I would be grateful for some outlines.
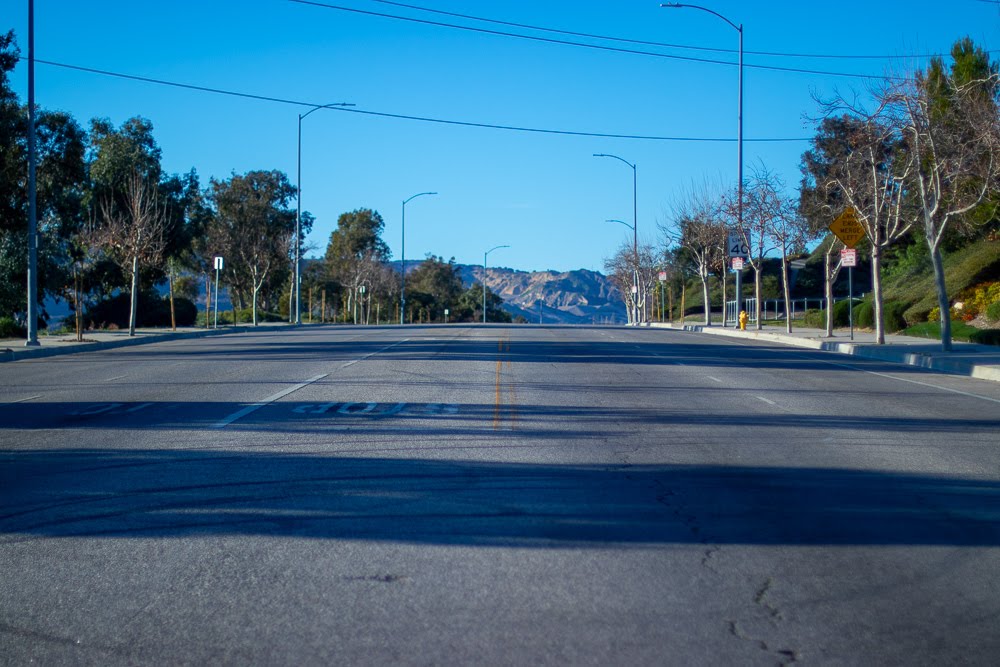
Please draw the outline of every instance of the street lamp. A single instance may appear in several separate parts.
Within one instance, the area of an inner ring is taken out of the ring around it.
[[[638,256],[636,250],[636,266],[633,267],[633,322],[637,324],[638,322]],[[613,222],[622,224],[635,232],[635,226],[621,220],[615,219],[609,219],[605,222]]]
[[[486,251],[484,254],[483,277],[482,283],[483,293],[483,323],[486,324],[486,285],[485,283],[488,255],[495,250],[502,248],[509,248],[512,246],[506,245],[500,245]]]
[[[408,202],[418,197],[428,195],[437,195],[437,192],[421,192],[403,200],[402,205],[401,230],[401,289],[400,312],[400,325],[405,324],[404,320],[405,312],[405,211],[405,207]]]
[[[632,163],[616,155],[603,154],[594,154],[595,157],[609,157],[620,161],[632,168],[633,172],[633,223],[631,227],[633,230],[633,243],[634,260],[636,264],[635,271],[637,271],[638,260],[637,239],[637,168],[635,163]],[[639,312],[637,302],[634,305],[634,317],[633,322],[638,324]],[[635,280],[636,294],[636,299],[638,296],[638,289],[637,276],[634,276]]]
[[[36,184],[36,165],[37,161],[36,140],[36,120],[34,74],[34,0],[29,0],[28,7],[28,109],[27,113],[28,127],[27,139],[28,147],[28,241],[27,292],[27,334],[25,347],[36,347],[40,345],[37,336],[38,304],[38,282],[37,253],[38,235],[37,231]]]
[[[355,105],[348,103],[333,103],[324,105],[318,105],[305,113],[298,116],[297,165],[297,208],[295,229],[294,282],[293,290],[294,294],[294,324],[301,324],[301,303],[300,294],[301,272],[300,256],[301,246],[301,161],[302,149],[301,145],[302,127],[302,120],[312,113],[320,109],[339,107],[349,107]]]
[[[744,33],[742,24],[738,25],[721,14],[705,7],[697,5],[678,3],[661,3],[661,8],[688,8],[700,10],[713,15],[727,23],[739,33],[739,69],[738,100],[738,225],[742,233],[743,227],[743,87],[743,58],[744,54],[743,41]],[[736,272],[736,291],[737,313],[741,310],[740,306],[741,296],[741,278],[742,270]]]

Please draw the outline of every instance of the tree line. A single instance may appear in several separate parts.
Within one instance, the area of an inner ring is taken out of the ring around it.
[[[845,246],[828,232],[829,224],[849,206],[866,234],[858,252],[871,263],[876,342],[885,342],[885,320],[882,277],[884,260],[908,248],[923,247],[933,270],[943,347],[951,349],[951,312],[942,256],[974,240],[996,236],[998,228],[997,206],[1000,202],[1000,131],[998,67],[984,50],[965,37],[952,46],[950,67],[940,58],[933,58],[926,69],[903,75],[888,75],[864,95],[837,94],[828,99],[818,99],[817,133],[801,159],[799,192],[789,195],[782,179],[761,163],[754,165],[742,188],[727,188],[706,184],[693,187],[676,201],[666,221],[661,222],[662,243],[639,247],[623,246],[606,261],[606,269],[616,281],[631,312],[634,302],[643,313],[657,286],[657,273],[666,272],[673,278],[696,276],[702,286],[706,325],[710,322],[710,280],[718,279],[725,303],[730,259],[726,243],[732,231],[750,249],[748,264],[753,276],[757,328],[761,328],[762,271],[766,258],[780,256],[782,292],[786,305],[786,327],[791,331],[788,260],[821,238],[824,257],[824,290],[828,305],[833,303],[833,286],[842,269],[841,251]],[[826,333],[833,335],[833,308],[826,308]],[[631,291],[636,276],[640,287],[636,294]]]
[[[220,278],[229,294],[235,317],[251,321],[292,317],[295,248],[302,246],[315,221],[311,214],[303,211],[296,239],[295,185],[279,170],[259,169],[202,184],[195,169],[183,174],[166,174],[149,119],[133,117],[116,126],[106,119],[92,119],[87,130],[68,113],[35,109],[39,301],[51,297],[67,300],[73,312],[78,339],[85,328],[119,324],[134,334],[136,326],[147,324],[194,324],[199,291],[211,295],[215,256],[225,258]],[[389,248],[381,238],[384,223],[376,211],[362,209],[341,215],[322,262],[306,261],[301,292],[323,294],[307,316],[338,321],[371,321],[374,304],[376,321],[390,321],[389,313],[399,312],[399,274],[389,262]],[[26,271],[28,251],[27,153],[28,113],[11,86],[10,76],[21,56],[12,31],[0,35],[0,329],[23,329],[27,315]],[[452,321],[482,317],[482,286],[464,289],[454,264],[432,256],[411,270],[406,317],[411,321],[442,321],[446,309]],[[509,320],[498,297],[487,290],[487,320]],[[39,302],[40,326],[45,328],[50,316]],[[211,301],[207,296],[203,322],[208,323]],[[165,286],[167,299],[160,298],[155,286]]]

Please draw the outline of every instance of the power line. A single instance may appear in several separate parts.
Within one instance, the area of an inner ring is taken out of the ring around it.
[[[639,45],[720,53],[737,54],[739,49],[710,47],[641,40],[565,30],[507,21],[452,12],[387,0],[369,0],[376,3],[457,18],[557,34]],[[814,54],[788,52],[744,51],[745,55],[817,59],[856,60],[890,60],[902,58],[910,59],[921,58],[944,57],[944,54],[915,54],[902,56],[894,55]],[[999,0],[978,0],[994,4]]]
[[[731,66],[736,67],[738,63],[729,61],[668,54],[596,44],[590,44],[559,39],[528,35],[447,23],[352,8],[318,2],[314,0],[287,0],[293,3],[358,14],[467,31],[539,42],[599,50],[603,51],[655,57],[674,60]],[[848,73],[756,64],[744,64],[745,68],[780,72],[881,80],[892,78],[880,75]]]
[[[328,110],[369,116],[447,125],[541,134],[619,139],[684,142],[705,142],[724,143],[737,141],[733,138],[638,135],[577,131],[556,129],[538,128],[436,118],[342,107],[328,108]],[[265,95],[255,94],[171,81],[39,59],[35,59],[36,63],[115,78],[249,99],[311,108],[322,107],[324,104]],[[812,138],[799,138],[743,138],[746,142],[773,143],[810,141]]]

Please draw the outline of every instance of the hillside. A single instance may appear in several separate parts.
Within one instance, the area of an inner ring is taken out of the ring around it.
[[[542,323],[572,323],[576,324],[614,322],[621,323],[626,321],[626,311],[617,290],[605,275],[584,269],[565,272],[544,271],[526,272],[500,267],[488,267],[484,281],[489,289],[500,296],[505,301],[505,309],[514,316],[521,315],[531,322],[538,322],[540,309]],[[483,279],[483,268],[479,266],[459,265],[462,282],[468,286]]]

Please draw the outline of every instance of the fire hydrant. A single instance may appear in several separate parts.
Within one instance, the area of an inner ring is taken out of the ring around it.
[[[742,310],[739,315],[739,324],[740,330],[746,330],[746,326],[748,319],[748,315],[746,311]]]

